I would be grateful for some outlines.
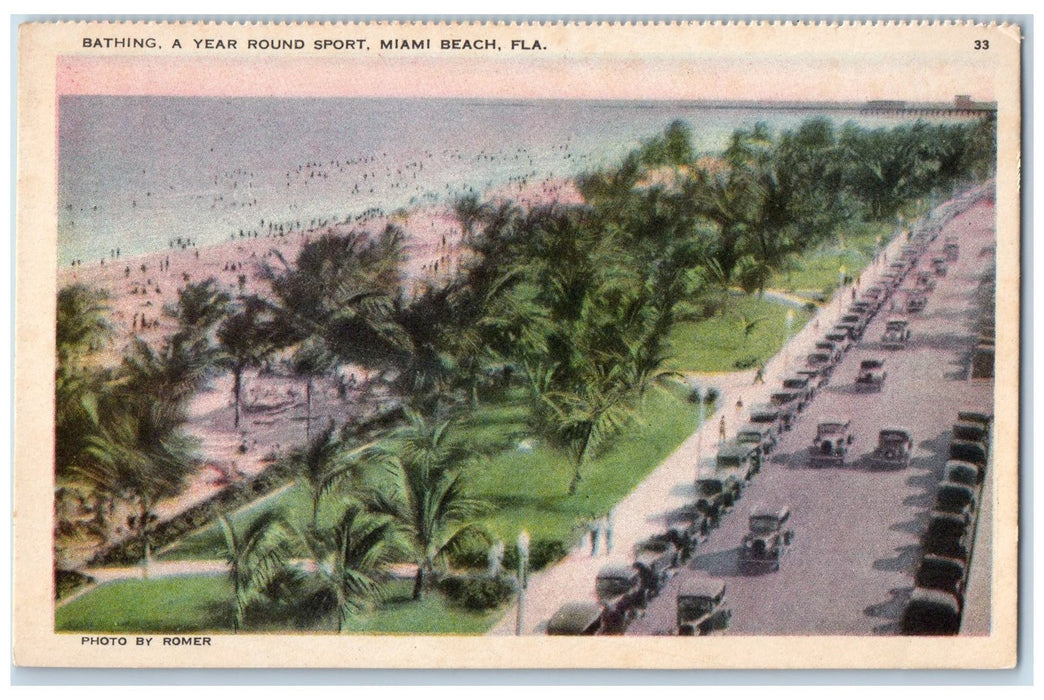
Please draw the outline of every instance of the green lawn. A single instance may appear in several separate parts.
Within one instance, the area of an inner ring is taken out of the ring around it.
[[[844,266],[847,274],[851,276],[857,275],[872,260],[876,237],[881,236],[883,246],[887,244],[893,228],[887,224],[858,222],[849,225],[830,242],[809,254],[796,259],[789,270],[776,274],[770,281],[767,287],[792,292],[817,292],[829,297],[837,288],[840,268]]]
[[[227,578],[219,576],[188,576],[157,579],[119,581],[101,585],[56,610],[55,629],[60,632],[87,632],[126,633],[164,632],[170,633],[220,631],[231,630],[233,618],[231,586]]]
[[[794,312],[789,334],[794,335],[812,316],[807,310],[786,305],[774,300],[752,296],[735,296],[730,298],[723,315],[695,322],[683,322],[676,324],[669,338],[670,367],[679,371],[724,372],[737,370],[737,362],[756,366],[778,352],[786,338],[788,310]]]
[[[187,576],[145,580],[127,580],[104,584],[57,610],[54,629],[59,632],[148,633],[189,633],[206,632],[231,633],[233,617],[231,587],[227,578],[220,576]],[[397,634],[481,634],[489,630],[502,613],[499,609],[479,614],[460,608],[435,591],[428,592],[421,601],[411,601],[412,581],[393,581],[387,587],[386,600],[381,609],[359,615],[349,620],[344,631],[354,633]],[[294,624],[269,624],[262,628],[247,627],[244,632],[266,632],[292,629]],[[335,630],[334,620],[327,620],[315,629]]]
[[[481,411],[468,428],[469,440],[511,445],[497,454],[482,468],[475,470],[472,485],[475,493],[495,504],[496,511],[488,520],[489,528],[507,542],[512,542],[524,527],[534,539],[555,539],[570,542],[579,534],[578,525],[592,515],[601,515],[631,491],[652,469],[663,461],[697,427],[696,405],[687,401],[688,390],[673,382],[669,387],[652,389],[645,397],[644,405],[629,428],[602,454],[598,455],[585,466],[577,494],[569,497],[567,490],[572,472],[567,456],[529,435],[526,429],[524,403],[506,404]]]

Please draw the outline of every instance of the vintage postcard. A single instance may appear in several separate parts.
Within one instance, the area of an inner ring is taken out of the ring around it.
[[[696,22],[24,23],[18,35],[14,612],[15,663],[28,666],[143,667],[701,668],[1009,668],[1017,661],[1021,27],[977,22]]]

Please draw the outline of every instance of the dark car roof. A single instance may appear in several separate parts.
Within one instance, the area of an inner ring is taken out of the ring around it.
[[[790,512],[788,506],[763,505],[759,505],[754,508],[751,513],[751,517],[773,517],[781,520],[789,516]]]
[[[631,578],[637,576],[637,572],[631,564],[609,564],[602,567],[599,571],[597,577],[600,578]]]
[[[602,614],[602,605],[593,602],[583,601],[566,603],[553,615],[548,624],[547,629],[549,634],[577,632],[585,631],[597,622]]]
[[[681,586],[678,592],[678,597],[702,597],[713,598],[723,594],[727,583],[721,579],[697,576],[685,581]]]
[[[718,457],[736,457],[740,458],[745,457],[757,449],[748,443],[729,442],[721,447],[718,452]]]

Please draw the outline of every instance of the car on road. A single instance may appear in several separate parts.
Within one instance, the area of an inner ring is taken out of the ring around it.
[[[923,588],[915,588],[900,620],[900,633],[904,635],[928,635],[932,636],[955,635],[959,633],[961,617],[960,603],[952,594],[933,589]]]
[[[859,314],[851,313],[846,313],[834,326],[835,329],[842,329],[846,331],[853,342],[857,342],[861,339],[866,327],[868,323],[868,318]]]
[[[835,327],[825,334],[825,338],[835,344],[839,349],[842,354],[850,349],[853,344],[853,339],[849,333],[848,329]]]
[[[910,432],[903,428],[886,428],[879,431],[878,444],[871,456],[871,463],[874,467],[890,469],[904,469],[909,466],[913,447],[913,442]]]
[[[976,489],[965,484],[943,481],[936,488],[936,493],[932,513],[948,513],[959,516],[967,523],[971,523],[974,518],[977,505],[976,499],[977,493]]]
[[[923,312],[927,305],[928,299],[928,294],[920,290],[907,290],[905,310],[908,313],[918,313]]]
[[[874,391],[881,392],[887,373],[884,368],[884,359],[871,358],[862,361],[855,379],[855,387],[857,391]]]
[[[777,443],[777,440],[773,430],[765,425],[751,422],[744,425],[737,431],[736,440],[739,444],[746,444],[758,447],[760,451],[759,460],[763,462],[764,457],[771,453]]]
[[[731,473],[748,482],[761,468],[762,454],[760,446],[734,441],[730,441],[719,448],[715,461],[716,471],[719,475]]]
[[[944,256],[937,256],[932,258],[931,263],[934,273],[938,276],[942,277],[947,275],[948,269],[948,259]]]
[[[671,570],[679,565],[679,550],[666,536],[655,536],[637,543],[634,548],[634,563],[642,577],[643,586],[646,590],[650,598],[658,595],[671,575]]]
[[[749,531],[744,537],[740,548],[739,566],[742,573],[763,568],[778,571],[783,557],[793,540],[793,533],[787,526],[790,516],[789,507],[762,506],[754,509],[749,518]]]
[[[821,377],[820,382],[820,386],[825,385],[829,378],[837,361],[831,353],[822,350],[818,350],[808,354],[806,358],[806,363],[809,368],[816,369],[819,373]]]
[[[575,601],[564,604],[551,618],[546,629],[547,635],[581,636],[596,635],[601,632],[603,620],[603,608],[602,604],[586,601]]]
[[[923,553],[960,559],[964,561],[968,560],[972,548],[971,535],[971,530],[964,518],[959,515],[935,511],[930,515],[929,522],[921,542]]]
[[[813,397],[815,391],[828,383],[828,371],[825,369],[821,369],[807,366],[802,368],[798,368],[794,370],[794,375],[799,378],[807,379],[809,387],[813,390]]]
[[[885,330],[881,338],[881,344],[884,349],[905,349],[911,338],[911,330],[909,326],[909,321],[905,319],[890,319],[886,321]]]
[[[798,392],[797,402],[798,400],[797,411],[803,411],[814,397],[815,391],[815,387],[807,376],[795,375],[784,378],[782,383],[783,389]]]
[[[884,303],[887,296],[887,293],[884,287],[880,285],[872,285],[863,292],[862,297],[864,299],[872,305],[872,308],[875,312],[880,309]]]
[[[816,342],[815,346],[816,352],[828,353],[832,360],[832,364],[839,362],[843,355],[843,347],[826,337]]]
[[[740,496],[742,489],[741,480],[731,475],[711,475],[698,477],[695,482],[696,494],[695,508],[715,524],[725,512],[731,509]]]
[[[674,544],[678,551],[678,561],[683,564],[689,560],[701,541],[706,538],[711,528],[712,521],[693,504],[676,510],[667,517],[667,529],[663,536]]]
[[[715,630],[726,629],[730,624],[732,610],[728,608],[725,596],[726,584],[724,580],[697,576],[684,581],[679,589],[676,600],[676,631],[679,636],[703,636]]]
[[[928,554],[922,557],[915,578],[915,586],[922,588],[940,590],[950,593],[963,605],[966,579],[966,568],[964,562],[959,559]]]
[[[914,284],[914,288],[915,290],[927,293],[933,292],[936,286],[936,281],[931,271],[918,271],[915,277]]]
[[[817,427],[817,432],[810,450],[810,465],[814,467],[826,466],[843,467],[848,449],[854,440],[854,436],[850,433],[850,420],[846,418],[839,418],[820,422]]]
[[[988,452],[985,443],[963,440],[952,440],[949,445],[949,449],[948,458],[952,460],[958,460],[972,463],[980,467],[985,474],[988,456]]]
[[[759,403],[751,406],[750,411],[750,422],[756,425],[764,427],[773,437],[777,441],[780,434],[791,427],[789,423],[785,421],[778,406],[771,403]]]
[[[970,410],[963,410],[958,412],[957,417],[958,422],[976,423],[981,425],[988,431],[992,422],[992,415],[980,411]]]
[[[947,238],[943,247],[943,252],[946,258],[950,262],[956,262],[959,258],[959,244],[955,239]]]
[[[968,462],[957,460],[949,460],[945,463],[943,480],[951,482],[966,485],[972,487],[977,487],[981,484],[983,477],[983,471],[978,465]]]
[[[599,602],[604,608],[603,618],[606,634],[622,634],[627,626],[647,603],[648,597],[639,570],[632,564],[608,564],[600,569],[595,581],[596,593]]]
[[[793,424],[802,406],[801,401],[804,392],[791,389],[781,388],[770,395],[771,403],[775,405],[780,411],[780,416],[785,428],[789,430]]]
[[[954,440],[959,440],[980,443],[985,447],[988,443],[989,437],[988,428],[977,422],[967,422],[961,421],[954,424],[951,431],[951,435]]]

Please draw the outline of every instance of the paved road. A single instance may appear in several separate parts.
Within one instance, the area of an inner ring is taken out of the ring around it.
[[[879,346],[887,305],[865,332],[864,341],[845,356],[828,385],[821,390],[739,501],[689,563],[629,629],[627,634],[657,634],[673,629],[675,592],[682,581],[697,574],[726,578],[733,615],[729,635],[824,634],[851,635],[892,634],[908,598],[920,553],[918,544],[945,461],[949,429],[961,407],[992,407],[993,381],[966,381],[967,355],[974,343],[974,292],[981,275],[994,264],[992,245],[993,206],[981,202],[951,222],[926,254],[939,254],[945,235],[961,235],[961,258],[939,282],[924,313],[914,317],[911,346],[901,351],[884,351]],[[738,571],[737,555],[751,509],[758,504],[789,504],[795,541],[778,572],[742,576]],[[820,418],[850,416],[856,438],[844,468],[812,468],[807,465],[807,451]],[[866,458],[875,446],[878,429],[893,425],[909,428],[916,443],[910,468],[900,471],[870,470]],[[881,394],[857,394],[852,383],[861,359],[885,357],[888,376]],[[989,594],[969,596],[966,617],[977,621],[972,632],[988,632],[988,611],[974,608],[988,605]],[[979,536],[971,575],[988,581],[990,565],[989,538]]]

